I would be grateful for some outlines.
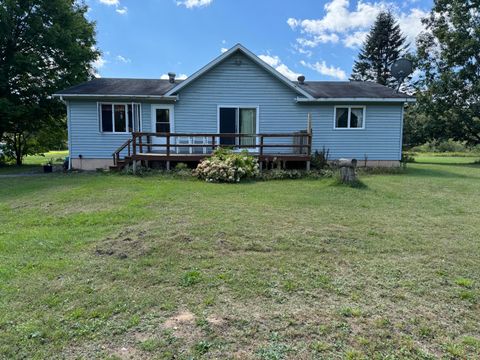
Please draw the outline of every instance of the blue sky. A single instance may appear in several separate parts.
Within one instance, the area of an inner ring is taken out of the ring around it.
[[[403,31],[411,42],[422,29],[420,19],[427,14],[432,4],[432,0],[358,1],[354,0],[209,0],[85,0],[89,7],[88,18],[96,21],[98,46],[103,55],[95,64],[99,76],[108,77],[160,78],[171,70],[181,77],[190,75],[227,49],[241,43],[292,80],[302,73],[310,80],[347,80],[363,38],[380,10],[388,8],[396,14]]]

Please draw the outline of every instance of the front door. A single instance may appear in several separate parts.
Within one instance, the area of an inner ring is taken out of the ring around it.
[[[174,110],[173,105],[152,105],[152,132],[160,133],[165,134],[174,132],[173,122],[174,116]],[[166,136],[154,136],[151,141],[156,144],[166,144]],[[164,147],[157,147],[153,150],[163,152],[167,149]],[[171,143],[173,143],[173,139],[171,139]]]

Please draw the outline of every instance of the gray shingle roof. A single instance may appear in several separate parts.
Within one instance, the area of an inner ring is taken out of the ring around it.
[[[130,95],[135,96],[162,96],[183,80],[176,80],[174,84],[162,79],[133,79],[111,78],[98,78],[66,89],[56,93],[59,95],[118,95],[126,96]],[[410,96],[396,92],[392,89],[375,83],[369,82],[350,81],[346,82],[334,81],[307,81],[302,85],[296,84],[316,98],[390,98],[405,98]]]
[[[181,80],[176,80],[174,84],[170,83],[169,80],[157,79],[136,79],[114,78],[98,78],[66,89],[56,93],[60,95],[128,95],[159,96],[163,95],[174,86],[181,82]]]
[[[306,81],[303,85],[298,85],[303,89],[316,98],[402,98],[411,97],[405,94],[398,93],[393,89],[373,82],[351,81]]]

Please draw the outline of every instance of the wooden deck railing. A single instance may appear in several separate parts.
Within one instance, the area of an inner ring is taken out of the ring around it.
[[[188,154],[200,156],[204,155],[207,156],[212,152],[219,147],[233,148],[238,149],[251,149],[251,153],[260,157],[271,156],[275,154],[271,149],[289,149],[293,151],[282,151],[281,155],[295,155],[302,158],[310,158],[312,149],[312,137],[311,132],[307,131],[292,133],[267,133],[261,134],[215,133],[170,133],[136,132],[132,133],[132,138],[128,140],[117,149],[113,154],[113,162],[116,167],[121,159],[121,153],[125,151],[129,159],[148,154],[169,158],[171,155]],[[204,148],[203,152],[197,152],[192,149]],[[187,148],[190,152],[178,152],[183,148]],[[180,140],[190,139],[186,144]],[[233,144],[224,143],[226,141]],[[197,141],[203,138],[203,141]],[[277,139],[277,142],[271,139]]]
[[[127,148],[127,156],[130,157],[131,155],[131,147],[132,139],[129,139],[118,148],[115,151],[112,155],[113,157],[113,162],[114,166],[116,166],[120,160],[120,156],[122,151],[126,148]]]
[[[173,153],[171,149],[186,148],[200,148],[209,149],[212,151],[219,147],[232,147],[238,149],[255,149],[260,156],[264,155],[266,149],[278,148],[295,149],[299,149],[298,154],[311,155],[311,134],[307,132],[289,133],[244,134],[232,133],[163,133],[141,132],[136,132],[132,134],[132,155],[134,156],[140,153],[144,153],[145,147],[148,153],[152,152],[152,148],[160,148],[168,157]],[[193,139],[204,138],[207,142],[199,143],[178,143],[179,138],[188,138]],[[278,139],[282,138],[291,140],[277,143],[267,142],[265,140],[274,138]],[[221,139],[226,139],[233,140],[233,144],[224,143]],[[151,140],[155,137],[158,139],[165,139],[160,143]],[[251,144],[242,142],[243,139],[248,139]],[[298,143],[294,140],[298,139]]]

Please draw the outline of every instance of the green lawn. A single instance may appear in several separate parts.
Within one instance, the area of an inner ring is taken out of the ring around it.
[[[0,165],[0,175],[5,174],[32,173],[39,173],[43,171],[42,166],[44,164],[51,160],[53,164],[58,166],[62,165],[65,157],[68,156],[68,151],[52,151],[40,155],[36,155],[26,156],[23,161],[24,165],[20,166],[12,165]]]
[[[265,359],[369,358],[386,359],[480,358],[480,165],[410,164],[404,174],[362,176],[365,187],[353,188],[336,185],[332,179],[279,181],[224,185],[161,176],[139,177],[91,173],[0,179],[0,358],[56,358]]]

